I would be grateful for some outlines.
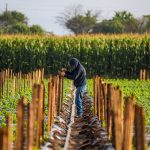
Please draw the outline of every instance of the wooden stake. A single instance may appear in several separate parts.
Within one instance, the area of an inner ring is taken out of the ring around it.
[[[28,135],[27,133],[28,137],[27,150],[33,150],[34,146],[34,126],[35,122],[34,109],[34,101],[32,100],[28,107],[28,111],[29,109],[28,114]]]
[[[53,82],[52,83],[52,92],[53,90],[52,99],[52,117],[51,126],[52,126],[54,119],[56,108],[56,102],[57,98],[56,100],[57,96],[56,98],[57,92],[57,87],[56,89],[57,85],[57,81],[56,83],[57,79],[58,78],[54,78]]]
[[[123,111],[122,106],[122,99],[121,92],[118,88],[116,89],[115,90],[115,101],[114,105],[113,109],[114,107],[113,113],[114,111],[114,123],[115,139],[115,146],[116,150],[121,150],[122,148],[122,143],[123,133],[123,129],[122,114]]]
[[[0,150],[9,150],[8,147],[8,132],[7,128],[0,128]]]
[[[135,100],[133,95],[131,98],[127,97],[125,99],[125,103],[124,118],[124,128],[123,137],[123,141],[122,150],[132,150],[132,144],[133,130],[134,120],[135,104]]]
[[[143,80],[143,71],[144,70],[140,69],[140,80]]]
[[[16,92],[16,78],[17,77],[13,76],[13,96],[15,96]]]
[[[24,134],[24,107],[26,104],[26,100],[24,96],[21,100],[19,100],[17,108],[17,122],[16,137],[16,149],[19,150],[23,150],[24,148],[25,135]]]
[[[48,129],[47,129],[49,133],[51,129],[52,119],[52,91],[53,93],[52,88],[52,80],[50,80],[50,82],[48,84]]]
[[[99,80],[100,84],[99,82],[100,90],[100,119],[102,123],[104,122],[104,97],[105,99],[104,92],[104,88],[102,84],[102,80],[101,79]],[[102,124],[102,125],[103,125],[104,124]]]
[[[96,91],[96,77],[93,77],[93,91],[94,95],[93,99],[94,103],[94,114],[95,116],[97,112],[96,111],[96,94],[97,96]]]
[[[2,97],[2,72],[0,72],[0,101]]]
[[[98,76],[97,83],[97,113],[99,121],[101,118],[101,112],[100,114],[101,110],[101,104],[100,106],[101,103],[100,102],[101,98],[100,100],[101,92],[100,94],[101,90],[100,87],[101,89],[100,84],[100,78]]]
[[[135,105],[135,142],[136,150],[146,150],[147,148],[145,137],[145,131],[144,118],[145,120],[144,115],[143,108],[139,106]]]
[[[43,129],[44,117],[43,109],[44,105],[43,107],[44,95],[44,85],[43,82],[40,86],[39,84],[39,94],[38,109],[38,120],[37,129],[36,144],[39,148],[41,144],[40,138],[41,139],[43,139],[44,127]]]
[[[9,114],[7,118],[7,126],[8,140],[8,150],[11,150],[12,148],[12,122],[13,124],[12,120],[12,116]]]
[[[107,130],[109,138],[110,140],[112,133],[112,127],[111,129],[112,125],[112,119],[111,106],[112,92],[112,85],[110,84],[108,84],[107,89]]]

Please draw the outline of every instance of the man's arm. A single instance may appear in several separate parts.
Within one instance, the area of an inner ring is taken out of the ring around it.
[[[67,71],[65,73],[65,77],[69,79],[76,80],[78,78],[82,71],[80,68],[79,70],[71,72]]]
[[[74,80],[76,76],[76,72],[75,71],[73,72],[66,71],[64,77],[65,77],[69,79]]]

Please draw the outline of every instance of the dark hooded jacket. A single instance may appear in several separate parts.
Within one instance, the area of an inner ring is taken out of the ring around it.
[[[65,73],[65,77],[69,79],[74,80],[74,85],[77,87],[81,86],[86,85],[86,73],[85,69],[78,60],[79,59],[73,58],[70,60],[70,65],[72,69],[72,70],[71,72],[67,71]]]

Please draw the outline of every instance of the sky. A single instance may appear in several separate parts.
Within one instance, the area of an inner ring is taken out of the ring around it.
[[[45,30],[49,32],[53,32],[55,34],[60,35],[69,34],[70,32],[58,23],[57,19],[56,18],[62,14],[66,8],[72,7],[73,6],[82,5],[84,10],[90,9],[94,12],[99,11],[101,12],[100,16],[102,17],[100,18],[111,18],[117,10],[118,11],[122,11],[124,10],[129,11],[136,17],[141,17],[142,15],[146,15],[150,14],[150,0],[0,0],[0,13],[1,13],[5,10],[6,6],[7,3],[8,5],[8,10],[15,10],[19,11],[23,13],[28,17],[29,21],[29,25],[36,24],[38,24],[42,26]]]

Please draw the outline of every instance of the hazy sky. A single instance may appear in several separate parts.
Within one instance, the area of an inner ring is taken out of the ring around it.
[[[96,11],[101,11],[101,14],[103,18],[109,18],[113,16],[115,11],[127,10],[134,14],[137,18],[143,15],[150,14],[150,0],[0,0],[0,12],[4,11],[6,6],[6,2],[8,5],[8,9],[11,10],[16,10],[24,13],[29,19],[29,23],[30,25],[34,24],[38,24],[48,31],[52,31],[56,34],[65,34],[69,33],[68,30],[63,27],[57,23],[56,18],[58,16],[63,12],[65,8],[76,5],[81,4],[85,10],[90,9]]]

